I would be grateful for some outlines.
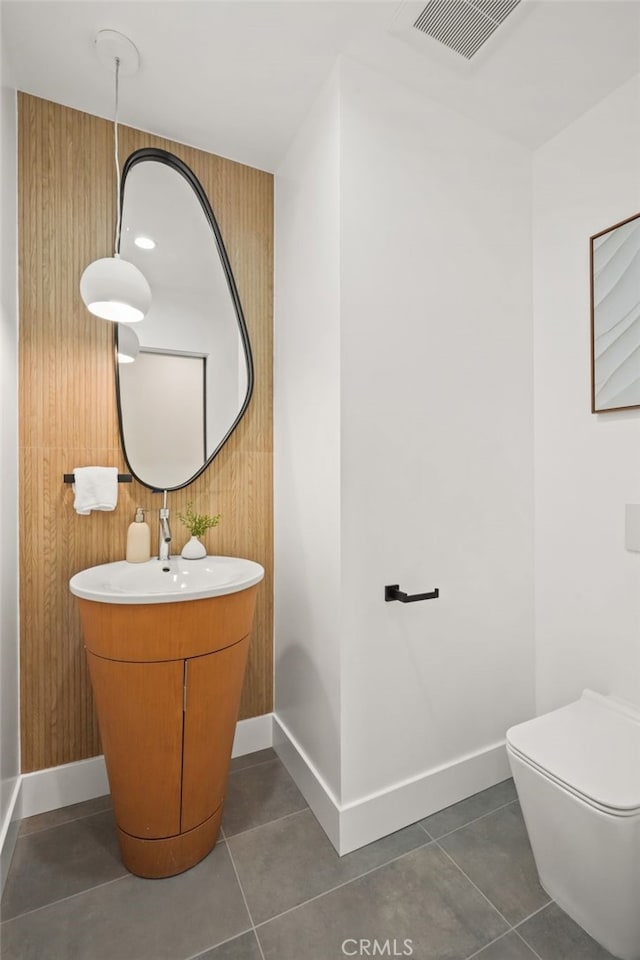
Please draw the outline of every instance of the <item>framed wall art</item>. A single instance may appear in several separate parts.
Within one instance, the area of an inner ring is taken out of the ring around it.
[[[590,237],[591,292],[591,349],[592,397],[591,408],[593,413],[640,407],[640,212]]]

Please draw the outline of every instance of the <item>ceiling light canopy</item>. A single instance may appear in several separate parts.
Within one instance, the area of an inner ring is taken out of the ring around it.
[[[145,277],[135,265],[120,258],[121,197],[118,149],[118,109],[119,75],[133,75],[139,67],[139,54],[134,44],[119,32],[104,29],[98,33],[95,43],[97,56],[102,63],[115,71],[114,154],[115,158],[117,210],[114,248],[114,256],[99,259],[93,262],[84,270],[80,282],[80,294],[88,310],[98,317],[123,324],[140,322],[151,307],[151,290]]]

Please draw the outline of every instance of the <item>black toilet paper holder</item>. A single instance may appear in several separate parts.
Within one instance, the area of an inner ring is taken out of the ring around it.
[[[430,592],[412,595],[408,595],[407,593],[400,591],[398,584],[385,586],[385,602],[395,601],[399,601],[403,603],[408,603],[426,600],[435,599],[439,597],[439,589],[437,588]]]

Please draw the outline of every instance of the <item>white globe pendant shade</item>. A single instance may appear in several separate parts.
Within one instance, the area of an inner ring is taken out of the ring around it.
[[[135,361],[140,349],[140,342],[137,335],[134,330],[129,325],[119,325],[118,332],[118,336],[117,357],[118,363],[130,363]]]
[[[83,301],[90,312],[101,318],[125,324],[138,322],[143,319],[151,304],[151,290],[146,279],[139,269],[131,263],[117,256],[97,260],[88,265],[82,275],[80,282],[80,291]]]

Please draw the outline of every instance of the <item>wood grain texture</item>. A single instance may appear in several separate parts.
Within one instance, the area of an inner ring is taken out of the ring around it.
[[[134,836],[151,839],[175,836],[180,832],[183,740],[183,695],[184,661],[178,660],[144,664],[109,660],[87,652],[93,691],[99,714],[106,763],[116,822],[121,829]]]
[[[252,621],[259,587],[255,586],[233,594],[187,602],[126,605],[102,603],[78,598],[86,649],[99,656],[117,660],[148,662],[199,656],[237,643],[252,633]]]
[[[192,830],[171,838],[152,840],[146,840],[128,835],[117,827],[118,839],[123,863],[131,873],[142,877],[156,879],[176,875],[192,867],[206,856],[215,845],[219,833],[222,814],[221,806],[210,818]]]
[[[112,326],[89,315],[79,297],[79,279],[85,266],[98,257],[112,255],[115,212],[112,123],[21,93],[19,99],[20,388],[21,672],[21,732],[23,773],[81,759],[101,753],[76,600],[68,592],[68,578],[82,568],[124,557],[126,530],[137,505],[147,507],[154,549],[160,497],[138,483],[120,485],[117,511],[80,517],[73,510],[73,492],[61,479],[78,465],[112,465],[127,473],[119,441],[115,395]],[[262,563],[267,575],[260,587],[239,718],[260,715],[272,709],[272,600],[273,542],[272,519],[272,401],[273,179],[269,174],[123,126],[120,136],[120,160],[144,145],[173,151],[195,171],[210,199],[220,225],[244,310],[255,363],[255,390],[245,417],[212,465],[190,487],[169,495],[175,553],[189,537],[174,515],[191,499],[199,512],[222,513],[222,524],[205,535],[208,553],[242,556]]]
[[[235,645],[205,656],[194,657],[185,661],[186,707],[184,721],[183,765],[181,831],[189,831],[207,818],[221,805],[224,798],[234,736],[239,702],[249,643],[246,638]]]

